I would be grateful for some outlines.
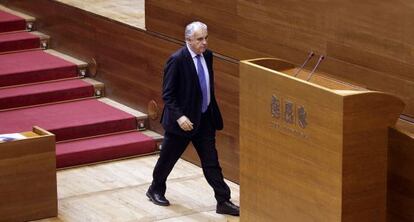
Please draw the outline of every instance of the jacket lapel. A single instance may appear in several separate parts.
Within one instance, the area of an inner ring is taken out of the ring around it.
[[[184,47],[183,54],[184,54],[186,66],[190,68],[190,78],[192,78],[193,83],[198,89],[201,93],[201,89],[200,85],[196,68],[190,53],[187,47],[185,45]]]
[[[187,68],[188,67],[190,67],[191,73],[195,74],[193,75],[191,75],[197,77],[198,79],[197,73],[193,60],[189,51],[187,47],[185,45],[184,47],[183,53],[184,55]]]

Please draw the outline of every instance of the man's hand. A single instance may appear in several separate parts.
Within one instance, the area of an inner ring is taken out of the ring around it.
[[[181,116],[177,121],[180,127],[185,131],[191,131],[193,128],[193,123],[185,116]]]

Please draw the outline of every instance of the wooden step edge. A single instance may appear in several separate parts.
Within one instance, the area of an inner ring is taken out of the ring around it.
[[[50,49],[46,49],[45,52],[58,57],[65,60],[73,63],[77,65],[79,69],[80,68],[85,68],[89,65],[87,63],[78,59],[65,54],[59,52],[55,50]]]
[[[31,31],[33,32],[28,32],[39,37],[41,41],[42,40],[49,40],[50,38],[50,36],[40,32],[36,31]]]
[[[157,151],[160,151],[162,148],[162,142],[164,138],[163,135],[157,133],[157,132],[149,130],[145,130],[140,132],[150,137],[156,142],[156,147]]]
[[[29,32],[32,34],[38,37],[39,37],[40,41],[40,47],[43,49],[48,49],[48,48],[50,44],[50,36],[43,33],[36,31],[32,31],[34,32]]]
[[[13,10],[4,6],[0,4],[0,10],[4,11],[17,16],[22,18],[26,20],[26,22],[33,22],[35,21],[35,17],[33,17],[29,15],[22,13],[18,11]]]
[[[157,133],[157,132],[150,130],[144,130],[146,131],[141,131],[141,133],[143,133],[145,135],[150,137],[156,141],[162,141],[164,137],[163,136],[163,135]]]
[[[91,78],[84,78],[80,79],[82,80],[92,85],[93,85],[96,98],[97,97],[103,97],[105,96],[105,92],[104,83],[103,83]]]
[[[147,119],[148,117],[148,115],[137,110],[131,108],[127,106],[110,99],[106,97],[102,98],[99,98],[98,100],[106,104],[116,108],[132,115],[136,117],[136,118],[140,120]]]
[[[43,51],[49,54],[60,58],[67,61],[75,64],[78,68],[78,75],[81,77],[85,77],[88,71],[88,63],[63,53],[61,53],[55,50],[49,49]]]
[[[131,115],[135,116],[135,117],[137,121],[137,129],[141,131],[145,130],[148,128],[149,124],[148,115],[137,110],[131,108],[115,101],[105,97],[103,98],[99,98],[98,100],[106,104],[123,111]]]

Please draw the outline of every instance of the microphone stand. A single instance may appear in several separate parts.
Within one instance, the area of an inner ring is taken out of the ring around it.
[[[314,55],[315,53],[312,51],[311,51],[304,63],[303,63],[299,69],[295,72],[294,77],[296,77],[299,73],[309,61]]]
[[[324,57],[322,54],[319,58],[317,63],[311,72],[308,76],[307,80],[305,81],[309,81],[314,73],[316,69],[320,64],[321,62],[324,58]]]

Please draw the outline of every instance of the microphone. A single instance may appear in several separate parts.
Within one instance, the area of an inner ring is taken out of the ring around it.
[[[319,58],[317,63],[311,72],[308,76],[307,80],[305,81],[309,81],[311,78],[316,69],[320,64],[321,62],[324,58],[324,57],[322,54]]]
[[[311,51],[304,63],[303,63],[299,69],[295,72],[294,76],[295,78],[298,74],[304,67],[314,55],[315,53],[312,51]]]

